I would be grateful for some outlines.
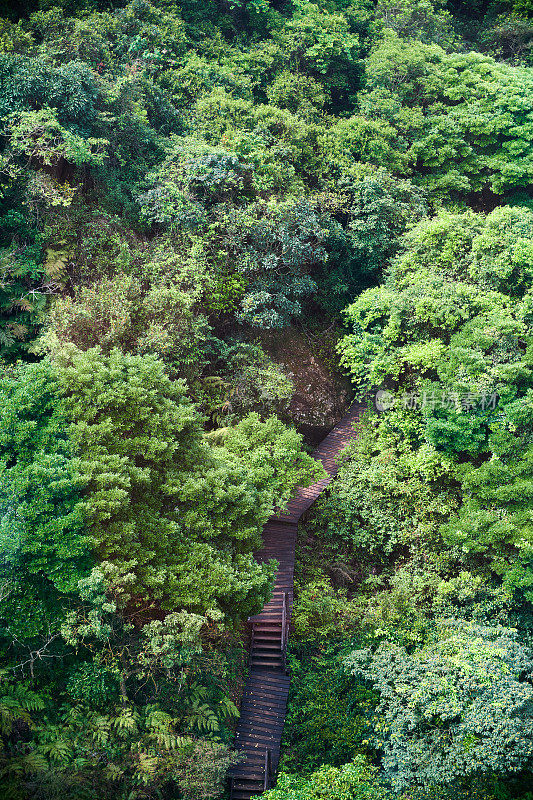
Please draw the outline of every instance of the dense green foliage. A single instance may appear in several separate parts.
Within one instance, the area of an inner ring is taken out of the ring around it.
[[[368,653],[356,650],[347,661],[353,672],[371,680],[381,697],[376,710],[376,735],[383,737],[379,744],[383,751],[383,767],[394,789],[402,789],[414,782],[430,785],[451,782],[458,777],[468,777],[475,773],[517,771],[532,764],[531,734],[533,727],[531,700],[533,687],[519,678],[531,670],[531,652],[515,641],[514,631],[503,628],[490,628],[447,621],[440,640],[428,643],[411,655],[397,645],[383,644],[372,654],[370,664],[365,663]]]
[[[81,496],[87,482],[72,459],[72,447],[66,435],[65,417],[60,407],[58,387],[49,382],[47,366],[35,365],[15,376],[4,377],[0,391],[2,399],[2,468],[1,487],[2,516],[1,520],[3,608],[2,615],[12,635],[37,635],[52,620],[57,624],[61,617],[62,606],[69,595],[76,594],[79,579],[88,573],[93,564],[88,535],[85,526],[86,519]]]
[[[309,779],[300,779],[286,776],[282,776],[276,789],[266,793],[265,797],[269,800],[312,800],[326,796],[332,800],[387,800],[392,795],[383,787],[378,785],[376,781],[376,770],[367,764],[362,757],[358,756],[354,761],[339,768],[325,766],[311,775]]]
[[[244,621],[268,600],[276,565],[254,560],[262,525],[301,486],[323,475],[302,441],[329,426],[343,405],[340,368],[368,408],[336,478],[301,531],[290,663],[293,679],[279,781],[271,800],[532,800],[533,443],[533,7],[530,0],[375,0],[204,0],[35,0],[3,4],[0,29],[0,794],[15,800],[208,800],[223,796],[245,667]],[[324,402],[314,382],[316,370],[336,394],[316,431],[301,411]],[[310,343],[301,359],[294,359],[293,343]]]
[[[468,792],[485,780],[485,792],[521,797],[531,775],[531,674],[529,646],[531,626],[531,456],[530,451],[531,335],[529,307],[531,288],[531,212],[525,207],[501,207],[487,214],[444,210],[408,230],[380,285],[363,292],[345,312],[349,330],[339,346],[340,357],[349,370],[358,395],[376,397],[330,496],[323,501],[309,531],[323,550],[312,570],[326,571],[337,586],[361,586],[348,604],[337,591],[333,607],[344,649],[353,648],[344,663],[356,681],[348,691],[354,692],[363,677],[377,695],[377,703],[369,714],[370,736],[354,750],[379,758],[385,783],[397,792],[441,786]]]

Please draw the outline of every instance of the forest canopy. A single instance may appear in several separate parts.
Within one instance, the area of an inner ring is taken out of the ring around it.
[[[533,4],[528,0],[55,0],[5,0],[0,11],[0,795],[18,800],[206,800],[229,797],[228,770],[238,762],[234,735],[248,669],[248,620],[271,599],[278,561],[256,559],[264,524],[301,488],[325,477],[311,450],[355,401],[362,404],[356,436],[341,460],[338,474],[300,526],[288,666],[292,684],[277,785],[264,795],[273,800],[530,800],[533,777]]]

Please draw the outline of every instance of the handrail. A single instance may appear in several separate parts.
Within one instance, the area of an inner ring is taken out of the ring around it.
[[[287,612],[287,593],[283,591],[282,606],[282,623],[281,642],[281,646],[282,652],[285,648],[286,642]]]
[[[253,623],[252,624],[250,645],[248,657],[248,667],[250,670],[253,655],[253,651],[255,642],[255,627]]]
[[[284,671],[286,671],[286,653],[288,636],[287,615],[287,592],[283,592],[282,607],[282,620],[281,643],[281,648],[283,667]]]
[[[265,762],[264,787],[264,791],[266,791],[272,787],[272,773],[271,752],[269,748],[265,748]]]

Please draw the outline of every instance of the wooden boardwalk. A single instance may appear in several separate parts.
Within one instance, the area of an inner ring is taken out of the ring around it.
[[[337,458],[355,434],[354,426],[363,407],[354,405],[347,414],[319,445],[312,456],[321,462],[328,474],[325,478],[307,488],[300,488],[284,510],[276,513],[264,526],[262,549],[256,553],[257,561],[264,562],[275,558],[279,564],[272,596],[260,613],[250,618],[252,629],[250,655],[250,671],[241,706],[241,715],[236,735],[235,747],[242,755],[242,761],[230,771],[232,800],[247,800],[271,787],[279,763],[281,740],[286,714],[290,680],[286,671],[285,656],[293,602],[295,551],[298,522],[338,471]]]

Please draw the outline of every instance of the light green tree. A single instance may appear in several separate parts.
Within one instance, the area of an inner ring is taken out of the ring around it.
[[[413,784],[427,786],[449,784],[458,779],[474,779],[488,772],[501,775],[530,768],[533,760],[533,689],[530,679],[533,655],[529,649],[520,643],[513,629],[481,627],[461,621],[441,621],[439,638],[410,654],[402,647],[384,642],[375,652],[355,651],[346,661],[353,675],[368,679],[381,696],[375,712],[374,745],[381,751],[383,772],[397,792]]]

